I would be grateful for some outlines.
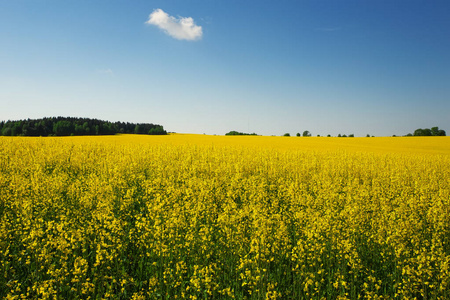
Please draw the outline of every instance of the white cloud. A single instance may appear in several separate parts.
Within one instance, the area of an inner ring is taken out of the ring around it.
[[[156,9],[149,15],[149,19],[144,23],[157,26],[167,34],[171,36],[176,39],[183,40],[197,40],[201,39],[202,35],[202,27],[195,24],[193,19],[190,17],[181,17],[177,18],[169,15],[161,9]]]

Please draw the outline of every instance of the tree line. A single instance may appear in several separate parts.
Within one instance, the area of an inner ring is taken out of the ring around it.
[[[112,122],[95,119],[86,118],[64,117],[48,117],[49,118],[19,120],[17,121],[4,121],[0,122],[0,135],[5,136],[66,136],[97,135],[112,135],[120,133],[125,134],[139,134],[162,135],[168,134],[161,125],[146,123]]]
[[[437,127],[432,127],[431,129],[427,128],[423,129],[420,128],[415,130],[413,134],[409,133],[404,136],[446,136],[446,134],[445,130],[440,129],[436,126]],[[299,137],[303,136],[304,137],[310,137],[311,133],[307,130],[306,130],[302,133],[304,134],[297,133],[296,136]],[[351,134],[347,135],[345,134],[341,135],[340,133],[336,136],[339,137],[354,137],[354,134]],[[283,136],[289,137],[291,133],[285,133]],[[366,137],[371,137],[371,135],[367,133]],[[327,137],[332,137],[328,133]],[[320,134],[316,136],[320,137]],[[393,135],[394,137],[397,135]],[[373,134],[372,137],[374,137]]]
[[[258,134],[254,133],[247,133],[235,131],[231,131],[225,134],[226,135],[248,135],[255,136]]]
[[[415,130],[413,135],[410,133],[405,136],[446,136],[446,132],[443,130],[439,129],[439,127],[435,126],[437,127],[432,127],[431,129],[427,128],[423,129],[420,128]]]

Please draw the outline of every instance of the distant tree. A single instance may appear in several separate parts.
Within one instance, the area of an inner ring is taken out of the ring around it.
[[[307,130],[306,129],[303,133],[303,137],[310,137],[311,135],[311,133]]]
[[[349,137],[354,137],[354,134],[349,134]]]
[[[53,134],[57,136],[67,136],[74,132],[74,125],[69,121],[65,120],[61,120],[54,123],[53,128]]]
[[[343,136],[342,134],[342,137],[346,137],[348,136],[344,134]]]
[[[75,124],[75,134],[78,135],[84,135],[85,133],[84,129],[82,125]]]
[[[299,137],[301,136],[300,133],[297,133],[296,136]]]
[[[341,134],[338,134],[338,137],[341,137]]]
[[[150,129],[148,133],[150,135],[166,135],[167,133],[163,128],[162,126],[157,126],[155,127]]]
[[[413,135],[416,136],[446,136],[446,132],[443,130],[439,130],[439,128],[437,127],[432,127],[431,129],[425,128],[426,129],[422,129],[420,128],[415,130]]]
[[[282,136],[289,137],[290,137],[290,134],[288,133],[286,133]]]
[[[329,135],[328,133],[327,137],[331,137],[330,133]]]
[[[2,130],[2,135],[5,136],[11,136],[11,130],[12,132],[11,127],[8,127],[4,126]]]
[[[19,123],[14,123],[11,129],[11,136],[17,136],[21,134],[22,133],[21,131],[22,127],[21,122]]]
[[[31,135],[30,132],[31,134],[30,130],[30,126],[28,122],[27,122],[23,124],[22,127],[22,135],[26,136]]]
[[[413,136],[411,133],[409,133],[404,136],[408,136],[407,137]]]
[[[432,136],[432,134],[431,129],[425,128],[427,129],[423,129],[423,132],[425,136]]]
[[[432,127],[431,130],[432,135],[435,136],[445,136],[446,134],[444,130],[439,130],[439,128],[437,127]]]
[[[231,131],[225,134],[226,135],[242,135],[238,132],[236,131]]]
[[[226,135],[250,135],[255,136],[258,134],[254,133],[247,133],[235,131],[231,131],[225,134]]]
[[[430,129],[425,129],[427,128],[423,129],[419,128],[420,129],[416,129],[414,133],[414,136],[431,136],[432,134]]]
[[[90,134],[90,130],[88,122],[84,122],[82,125],[83,130],[83,134],[85,135],[89,135]]]
[[[370,137],[370,134],[367,134],[366,137]]]
[[[320,134],[318,134],[317,137],[320,137]]]

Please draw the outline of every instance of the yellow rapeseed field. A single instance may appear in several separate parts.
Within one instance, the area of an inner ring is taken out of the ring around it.
[[[120,136],[46,138],[0,137],[0,298],[15,299],[344,299],[450,299],[450,137],[370,138],[280,137],[182,135],[156,136],[118,135]]]

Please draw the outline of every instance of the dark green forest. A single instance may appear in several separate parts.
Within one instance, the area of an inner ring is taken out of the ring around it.
[[[112,122],[95,119],[86,118],[64,117],[49,117],[49,118],[21,120],[15,121],[4,121],[0,122],[0,135],[5,136],[71,136],[94,135],[134,134],[164,135],[168,134],[161,125],[146,123]]]

